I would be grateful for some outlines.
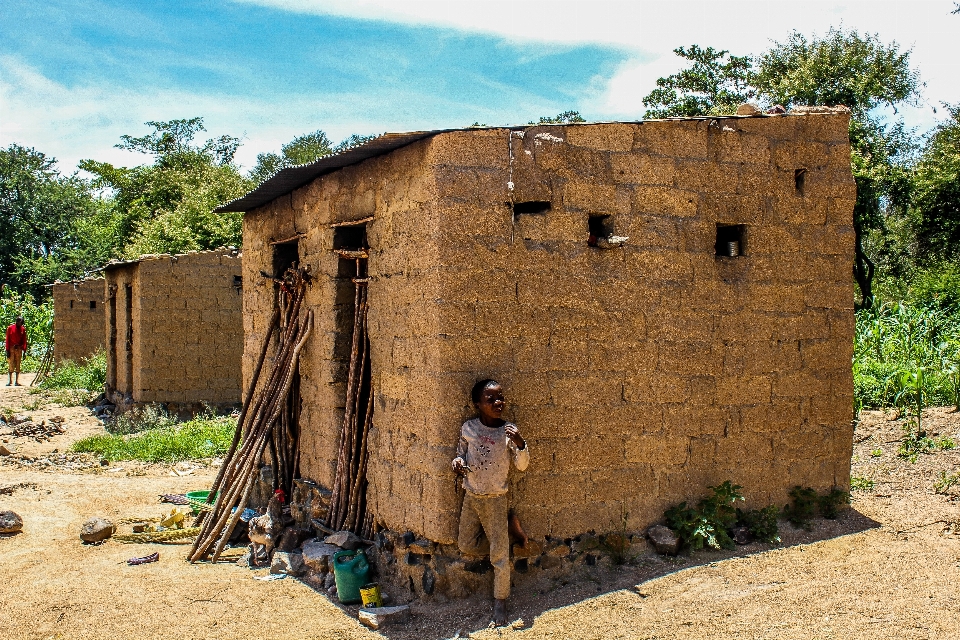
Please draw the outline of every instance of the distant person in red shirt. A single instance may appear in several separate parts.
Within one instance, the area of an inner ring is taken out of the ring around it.
[[[7,328],[6,333],[5,348],[8,361],[8,387],[15,383],[15,386],[20,386],[19,379],[22,357],[27,347],[27,339],[26,330],[23,317],[17,317],[14,324],[12,324]]]

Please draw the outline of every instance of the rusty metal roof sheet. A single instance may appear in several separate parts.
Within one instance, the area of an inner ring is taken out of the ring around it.
[[[386,153],[428,137],[442,133],[462,130],[460,129],[442,129],[438,130],[401,133],[387,133],[364,143],[336,154],[323,157],[311,163],[285,168],[279,171],[252,191],[215,209],[216,213],[233,212],[246,212],[261,206],[310,182],[317,177]]]
[[[377,156],[383,155],[399,148],[438,134],[457,131],[505,129],[514,131],[543,126],[555,126],[611,124],[641,124],[645,121],[614,121],[610,122],[569,123],[530,123],[525,125],[454,128],[401,133],[388,133],[336,154],[327,156],[310,163],[282,169],[248,193],[215,209],[217,213],[250,211],[291,192],[318,177]],[[672,121],[687,120],[714,120],[774,117],[783,117],[783,114],[740,115],[677,117],[663,119]]]

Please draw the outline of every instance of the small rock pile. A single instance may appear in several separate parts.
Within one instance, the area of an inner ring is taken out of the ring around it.
[[[12,464],[24,467],[31,467],[42,471],[67,470],[75,471],[101,467],[100,460],[89,454],[68,452],[64,453],[56,452],[35,456],[16,454],[0,457],[0,463]]]
[[[53,436],[62,434],[66,432],[64,425],[65,419],[60,416],[55,416],[50,419],[49,423],[44,419],[38,424],[28,417],[24,416],[16,415],[11,417],[6,417],[0,416],[1,420],[11,427],[11,434],[15,437],[26,437],[31,438],[38,442],[50,441]]]

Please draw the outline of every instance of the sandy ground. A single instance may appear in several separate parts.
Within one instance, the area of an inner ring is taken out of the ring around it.
[[[541,584],[515,594],[511,609],[514,628],[487,629],[490,601],[479,595],[466,601],[413,603],[414,618],[408,626],[376,633],[358,625],[355,607],[342,607],[295,578],[265,583],[254,579],[267,571],[251,571],[230,563],[189,565],[183,545],[124,545],[112,540],[100,546],[83,545],[77,537],[81,523],[95,514],[114,518],[160,515],[157,494],[203,488],[211,483],[215,468],[119,463],[80,470],[26,463],[15,455],[0,459],[0,509],[15,509],[26,521],[24,532],[0,538],[0,638],[393,638],[397,639],[467,637],[676,639],[680,638],[796,638],[806,640],[836,638],[959,638],[957,582],[960,578],[960,536],[953,534],[960,512],[956,487],[941,495],[932,488],[941,471],[960,471],[960,453],[948,450],[922,456],[914,465],[895,456],[901,423],[880,412],[865,412],[857,429],[853,474],[874,481],[872,489],[855,492],[852,508],[835,521],[818,520],[812,532],[797,531],[782,521],[783,545],[750,545],[728,553],[699,553],[689,558],[642,557],[636,566],[610,567],[584,572],[568,584]],[[73,440],[103,428],[85,409],[47,407],[25,412],[40,418],[59,414],[67,418],[67,433],[46,444],[7,437],[7,447],[30,458],[49,458],[53,449],[65,450]],[[934,408],[928,417],[931,431],[942,434],[960,434],[960,414]],[[37,404],[24,390],[0,387],[0,408]],[[124,560],[160,550],[159,562],[131,568]]]

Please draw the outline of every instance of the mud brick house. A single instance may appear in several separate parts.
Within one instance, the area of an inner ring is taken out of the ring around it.
[[[93,354],[104,345],[105,328],[104,299],[105,284],[103,278],[91,278],[78,281],[55,283],[52,288],[54,307],[54,356],[56,361],[70,360],[77,361]]]
[[[106,291],[105,334],[108,394],[116,404],[142,403],[172,403],[177,410],[204,402],[218,406],[240,402],[242,338],[241,303],[241,257],[236,251],[224,249],[175,255],[147,255],[133,261],[109,263],[104,270]]]
[[[472,415],[468,392],[476,380],[490,376],[504,383],[509,417],[519,424],[531,447],[531,467],[515,481],[514,505],[532,538],[618,530],[623,516],[634,532],[661,518],[666,506],[703,495],[707,486],[729,479],[743,486],[750,505],[785,504],[791,486],[848,488],[852,442],[853,232],[854,181],[851,174],[847,110],[841,107],[772,116],[695,118],[644,122],[463,129],[386,135],[340,154],[284,171],[219,211],[243,211],[244,378],[249,381],[275,303],[273,277],[294,262],[310,268],[313,278],[306,301],[315,312],[315,330],[301,357],[300,475],[329,488],[336,470],[357,271],[348,249],[365,249],[373,416],[369,440],[367,503],[379,526],[448,545],[456,540],[459,504],[450,467],[461,422]]]

